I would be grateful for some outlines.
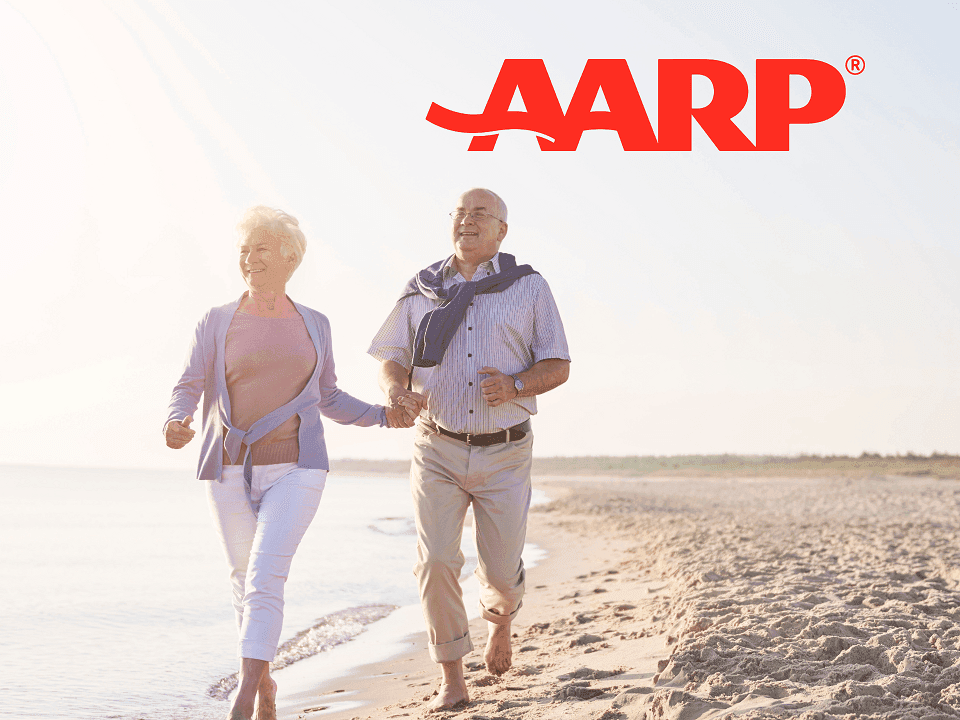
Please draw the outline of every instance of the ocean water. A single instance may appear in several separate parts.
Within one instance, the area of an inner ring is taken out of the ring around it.
[[[208,513],[203,483],[185,472],[0,466],[4,519],[0,526],[0,660],[5,672],[0,688],[0,718],[159,720],[223,718],[237,665],[236,631],[223,552]],[[275,665],[297,668],[300,661],[318,653],[350,660],[351,639],[376,626],[400,636],[421,629],[413,570],[417,550],[407,478],[343,476],[330,474],[318,513],[295,556],[287,586],[282,648]],[[465,579],[476,565],[475,553],[469,533],[464,533]],[[538,550],[528,546],[523,557],[533,565]],[[283,694],[284,668],[275,673]]]

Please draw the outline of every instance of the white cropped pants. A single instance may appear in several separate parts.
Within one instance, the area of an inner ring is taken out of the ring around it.
[[[225,465],[220,480],[207,483],[211,515],[221,538],[229,567],[233,601],[239,629],[239,657],[272,661],[276,654],[282,627],[285,583],[294,554],[317,510],[325,483],[327,470],[300,468],[294,463],[253,466],[252,488],[248,496],[243,476],[243,466]]]

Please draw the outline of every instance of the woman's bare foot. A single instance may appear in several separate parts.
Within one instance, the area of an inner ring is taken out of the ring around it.
[[[484,655],[484,659],[488,672],[494,675],[501,675],[512,667],[511,627],[510,623],[504,624],[496,624],[488,622],[489,635]]]
[[[469,702],[469,697],[463,672],[462,658],[455,661],[441,663],[442,677],[441,685],[436,696],[427,706],[427,712],[434,712],[451,708]]]
[[[228,720],[252,720],[255,712],[257,695],[262,684],[270,680],[268,672],[270,662],[249,658],[242,658],[238,682],[238,689],[228,716]],[[275,691],[268,683],[265,688],[272,691],[275,698]]]
[[[252,720],[277,720],[276,709],[276,705],[277,683],[266,673],[258,689],[256,711]]]

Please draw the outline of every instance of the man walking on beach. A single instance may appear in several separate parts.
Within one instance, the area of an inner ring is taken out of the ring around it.
[[[529,417],[536,412],[536,396],[567,381],[570,358],[560,317],[547,282],[528,265],[517,265],[513,256],[498,251],[507,231],[507,209],[501,198],[487,189],[472,189],[460,196],[458,206],[451,214],[454,254],[420,271],[409,283],[367,352],[380,361],[379,381],[391,408],[408,407],[408,425],[417,425],[411,475],[418,536],[417,575],[432,659],[442,665],[442,684],[429,709],[448,708],[469,700],[461,658],[473,649],[459,579],[464,557],[460,548],[465,512],[473,504],[478,558],[481,615],[488,622],[489,634],[484,657],[488,671],[499,676],[511,667],[511,623],[519,609],[524,591],[524,570],[521,558],[531,493],[532,435]]]

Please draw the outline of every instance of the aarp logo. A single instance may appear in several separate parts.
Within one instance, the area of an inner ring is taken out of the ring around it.
[[[755,143],[745,136],[732,120],[745,106],[750,93],[747,80],[734,65],[711,59],[662,59],[658,61],[657,128],[656,136],[625,59],[588,59],[566,112],[562,108],[542,59],[506,59],[481,114],[463,114],[432,103],[425,119],[443,129],[472,135],[469,151],[493,151],[499,132],[512,129],[528,130],[536,134],[541,150],[575,151],[585,131],[601,129],[616,131],[625,151],[691,151],[692,121],[696,121],[720,151],[789,151],[790,125],[819,123],[834,117],[845,103],[846,87],[842,74],[829,63],[811,59],[757,59],[755,80],[756,134]],[[703,75],[711,81],[714,91],[710,104],[700,108],[693,108],[692,76]],[[804,76],[810,84],[810,99],[801,107],[790,107],[790,75]],[[518,90],[524,103],[525,111],[509,111],[510,103]],[[601,89],[609,110],[592,110]],[[853,55],[859,62],[854,73],[848,60],[847,71],[858,75],[863,69],[863,59]]]

